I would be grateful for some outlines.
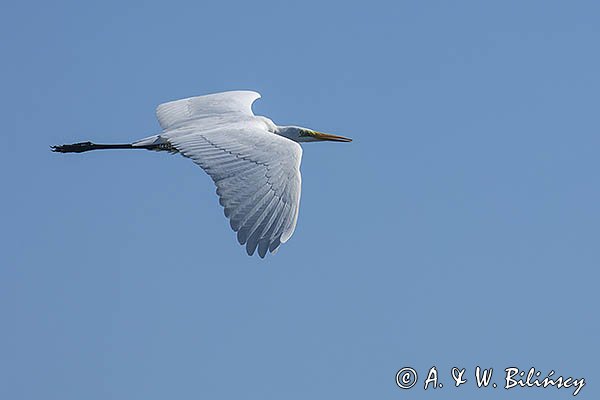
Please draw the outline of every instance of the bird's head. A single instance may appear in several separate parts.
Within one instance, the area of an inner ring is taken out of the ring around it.
[[[347,142],[351,142],[352,139],[341,136],[334,135],[316,131],[306,128],[294,126],[285,126],[283,127],[278,127],[280,135],[288,138],[297,142],[311,142],[324,141]]]

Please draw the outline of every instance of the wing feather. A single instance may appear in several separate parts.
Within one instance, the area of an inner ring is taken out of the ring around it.
[[[252,255],[257,249],[260,257],[264,257],[268,251],[274,253],[292,234],[296,226],[301,188],[300,166],[302,151],[299,144],[273,133],[273,123],[263,117],[255,117],[251,109],[254,101],[260,97],[259,93],[248,91],[233,91],[183,99],[162,104],[157,107],[157,117],[163,130],[162,134],[142,139],[133,145],[141,145],[168,142],[184,156],[190,158],[210,175],[216,186],[216,191],[225,214],[240,243],[246,246],[247,254]]]
[[[240,244],[245,244],[247,253],[251,256],[258,249],[259,257],[264,257],[268,251],[275,252],[281,244],[288,240],[295,229],[301,190],[300,166],[302,151],[299,144],[267,131],[260,123],[246,123],[244,127],[237,124],[225,125],[213,130],[188,129],[182,134],[180,124],[178,133],[161,135],[184,156],[190,158],[207,172],[216,185],[220,203],[224,208],[225,215],[229,218],[232,229],[237,232],[237,237]]]
[[[251,91],[231,91],[189,98],[163,103],[157,107],[156,114],[160,124],[163,130],[170,130],[182,127],[190,124],[198,120],[206,119],[205,123],[212,123],[217,124],[226,120],[234,120],[242,116],[253,116],[251,108],[253,102],[260,97],[259,93]]]

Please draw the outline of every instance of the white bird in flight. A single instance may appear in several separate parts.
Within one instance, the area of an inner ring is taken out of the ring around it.
[[[254,101],[261,97],[259,93],[251,91],[231,91],[183,99],[162,104],[157,107],[156,114],[163,132],[128,144],[97,144],[89,142],[52,146],[52,151],[64,153],[77,153],[102,149],[143,149],[178,153],[191,159],[205,171],[215,183],[219,200],[240,244],[246,245],[247,255],[253,255],[257,248],[260,257],[264,258],[267,251],[274,252],[292,236],[297,222],[301,189],[301,177],[300,168],[302,149],[298,142],[332,141],[349,143],[351,139],[295,126],[277,126],[268,118],[254,115],[251,108]]]

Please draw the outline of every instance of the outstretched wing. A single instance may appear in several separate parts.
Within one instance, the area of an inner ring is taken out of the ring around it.
[[[233,121],[242,117],[252,117],[253,115],[251,107],[253,102],[257,99],[261,97],[259,93],[251,91],[232,91],[188,98],[162,104],[157,107],[156,114],[163,131],[171,130],[202,122],[202,120],[217,120],[222,123],[229,121]]]
[[[298,213],[301,189],[300,165],[302,152],[300,145],[295,142],[264,130],[257,124],[250,124],[246,127],[236,126],[205,131],[193,131],[187,134],[171,136],[167,140],[183,155],[190,158],[207,172],[215,183],[220,201],[240,244],[245,245],[248,255],[252,255],[257,248],[261,258],[269,251],[273,252],[290,238],[295,229]]]

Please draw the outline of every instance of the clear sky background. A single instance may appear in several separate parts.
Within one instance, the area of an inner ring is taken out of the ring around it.
[[[0,18],[2,148],[0,157],[2,180],[0,244],[0,399],[405,399],[569,399],[573,389],[474,389],[474,366],[494,367],[493,381],[503,386],[503,369],[512,366],[587,380],[578,398],[599,398],[598,306],[600,199],[599,172],[600,6],[595,2],[540,1],[322,2],[199,1],[141,2],[5,2]],[[296,233],[274,257],[248,257],[227,224],[208,175],[186,158],[150,152],[101,152],[65,155],[50,153],[49,145],[81,141],[126,142],[160,132],[153,111],[163,101],[233,89],[250,89],[263,93],[253,110],[281,124],[295,124],[354,138],[354,142],[304,145],[302,202]],[[394,384],[397,370],[412,365],[421,379],[409,392]],[[443,389],[423,391],[423,377],[433,364],[439,369]],[[448,373],[453,366],[467,368],[468,384],[454,389]]]

